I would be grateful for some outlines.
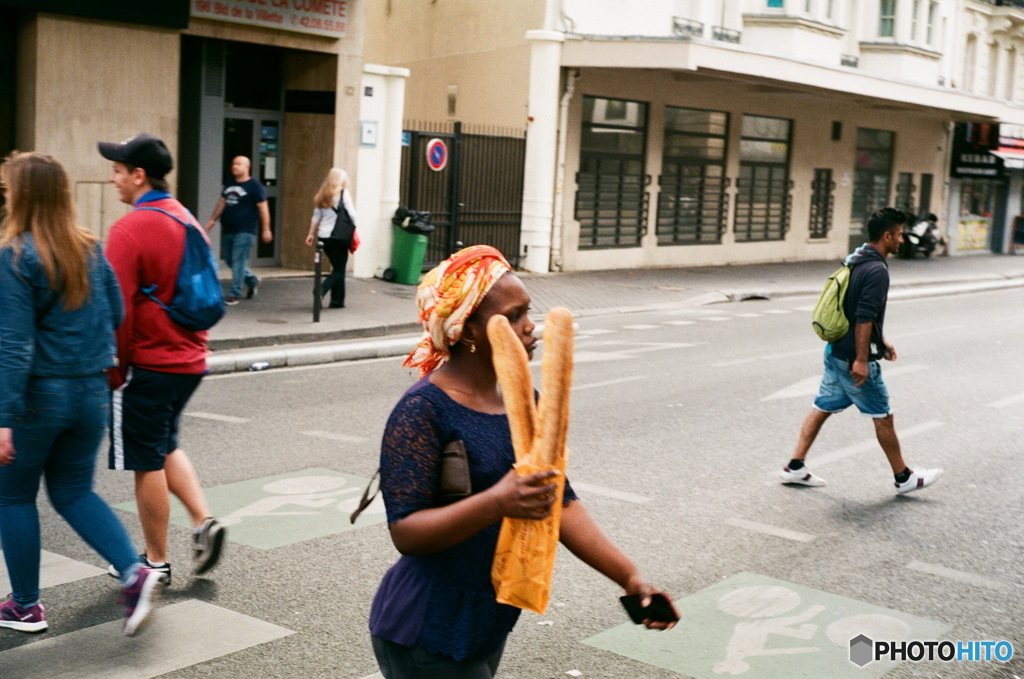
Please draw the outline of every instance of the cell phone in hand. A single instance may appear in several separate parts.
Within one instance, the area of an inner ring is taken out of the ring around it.
[[[620,597],[620,601],[634,623],[641,625],[646,618],[656,622],[678,622],[679,618],[676,614],[672,605],[664,595],[659,593],[653,593],[649,604],[646,608],[641,605],[642,597],[638,595],[628,595]]]

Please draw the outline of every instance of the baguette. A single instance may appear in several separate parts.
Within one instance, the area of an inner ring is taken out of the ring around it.
[[[524,346],[513,330],[507,318],[501,315],[494,315],[488,320],[487,329],[496,375],[501,389],[511,432],[511,436],[517,462],[528,461],[533,452],[534,442],[538,432],[537,421],[537,410],[528,355]]]
[[[539,430],[533,446],[537,464],[562,466],[564,461],[569,415],[569,401],[573,370],[573,317],[570,311],[562,307],[553,307],[547,314],[544,332],[544,351],[542,361],[542,376],[539,412]]]

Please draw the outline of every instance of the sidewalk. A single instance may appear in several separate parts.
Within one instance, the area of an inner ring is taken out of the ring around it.
[[[263,279],[256,297],[229,308],[225,317],[210,333],[211,372],[246,370],[251,363],[269,363],[270,367],[298,365],[400,354],[410,351],[420,330],[415,311],[415,287],[378,280],[347,278],[346,309],[322,309],[320,323],[312,322],[313,275],[275,270],[256,271]],[[566,306],[578,316],[733,302],[752,297],[817,295],[838,261],[624,270],[544,274],[520,274],[533,299],[531,314],[541,320],[550,306]],[[946,294],[983,289],[1024,286],[1024,256],[984,255],[907,260],[890,259],[892,298]]]

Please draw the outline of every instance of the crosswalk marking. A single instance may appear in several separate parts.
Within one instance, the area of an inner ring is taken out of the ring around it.
[[[809,464],[812,468],[817,468],[862,452],[878,448],[877,439],[872,438],[859,443],[819,455],[813,455]],[[942,427],[945,423],[933,419],[898,431],[899,438],[904,441],[914,436]]]
[[[992,589],[1004,589],[1012,587],[1012,584],[998,579],[990,578],[976,574],[914,560],[907,564],[908,569],[976,586]]]
[[[571,484],[574,490],[618,500],[639,504],[644,504],[650,501],[649,497],[644,496],[599,485],[585,482],[571,481]]]
[[[102,569],[42,549],[40,567],[40,588],[47,588],[107,573]],[[7,583],[10,579],[0,550],[0,583]]]
[[[1000,409],[1015,405],[1018,403],[1024,402],[1024,393],[1020,393],[994,402],[989,404],[990,407]]]
[[[0,662],[4,679],[39,679],[43,668],[50,679],[80,679],[84,677],[102,677],[106,679],[149,679],[293,634],[291,630],[197,600],[189,600],[156,609],[152,620],[139,637],[129,639],[122,635],[122,621],[118,620],[43,639],[0,653]]]
[[[311,437],[350,443],[362,443],[367,441],[367,438],[339,433],[320,430],[307,430],[300,433]]]
[[[615,385],[627,382],[647,379],[647,376],[641,375],[635,375],[626,377],[607,380],[599,382],[573,386],[572,391],[584,390],[587,389]]]
[[[810,542],[816,539],[816,536],[796,531],[738,518],[731,518],[723,522],[727,525],[769,535],[799,542]]]
[[[799,381],[760,399],[765,401],[817,395],[821,380],[821,376],[814,376]],[[887,379],[891,377],[907,373],[916,372],[929,369],[927,365],[919,364],[910,364],[887,368],[883,372],[883,378]]]
[[[188,411],[184,414],[188,416],[197,418],[236,424],[248,423],[251,419],[220,414],[197,411]]]

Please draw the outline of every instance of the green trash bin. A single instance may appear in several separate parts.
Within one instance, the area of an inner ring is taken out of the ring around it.
[[[394,272],[394,282],[410,285],[417,285],[419,282],[428,243],[428,236],[420,233],[412,233],[395,224],[394,228],[391,266]]]

